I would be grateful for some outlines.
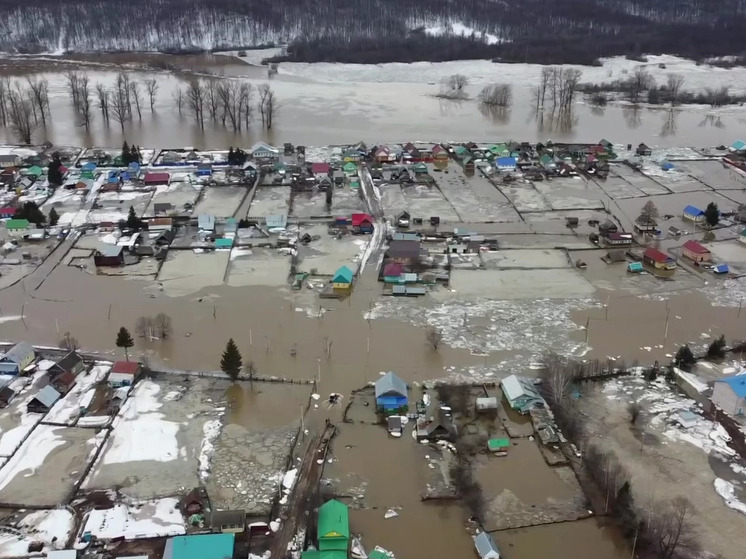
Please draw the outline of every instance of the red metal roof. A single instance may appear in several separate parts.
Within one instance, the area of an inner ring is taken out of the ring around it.
[[[165,172],[147,172],[144,177],[144,183],[168,183],[170,178],[169,173]]]
[[[659,250],[654,248],[648,248],[644,253],[644,257],[659,263],[664,263],[672,259],[672,258],[667,255]]]
[[[608,239],[615,240],[631,240],[632,238],[632,233],[619,232],[617,233],[610,233],[607,237]]]
[[[368,214],[364,213],[353,213],[351,217],[352,217],[352,226],[358,226],[367,221],[372,224],[374,219]]]
[[[384,269],[384,276],[393,277],[397,277],[401,275],[404,269],[402,264],[393,262],[386,265]]]
[[[707,254],[711,252],[705,247],[698,242],[693,240],[689,240],[684,243],[683,248],[696,254]]]
[[[327,174],[331,167],[329,163],[318,162],[320,163],[312,163],[311,168],[313,174]]]
[[[113,364],[111,371],[113,373],[123,373],[128,374],[135,375],[139,372],[140,366],[139,362],[123,361],[118,361]]]

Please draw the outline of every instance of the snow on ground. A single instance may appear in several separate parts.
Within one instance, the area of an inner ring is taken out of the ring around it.
[[[732,483],[720,478],[716,478],[714,482],[715,490],[723,499],[727,507],[746,515],[746,503],[741,502],[736,495],[734,486]]]
[[[27,435],[42,419],[42,414],[28,413],[26,407],[28,402],[35,397],[38,390],[33,386],[24,393],[25,397],[19,402],[16,408],[16,413],[20,413],[20,421],[16,427],[0,433],[0,456],[11,456],[16,450]],[[15,386],[11,387],[16,390]],[[14,401],[11,406],[15,405]]]
[[[156,399],[161,388],[151,380],[147,379],[138,384],[127,400],[114,423],[111,438],[111,445],[103,454],[103,463],[106,464],[153,460],[162,462],[174,460],[179,457],[179,449],[176,437],[179,427],[177,423],[163,420],[164,415],[157,412],[163,405]],[[143,445],[141,441],[148,441],[148,445]]]
[[[104,379],[110,368],[107,364],[106,366],[94,366],[90,372],[84,372],[77,375],[75,384],[68,394],[57,402],[50,411],[44,418],[44,423],[49,423],[69,425],[74,425],[80,414],[80,410],[85,399],[90,404],[95,384]]]
[[[463,37],[470,37],[474,36],[477,40],[481,40],[490,45],[494,45],[502,41],[495,35],[481,32],[475,29],[466,26],[459,22],[452,22],[445,26],[441,26],[425,27],[424,33],[430,36],[440,36],[445,35]]]
[[[127,540],[156,537],[172,536],[186,534],[184,520],[178,508],[178,498],[165,498],[159,500],[130,504],[116,503],[113,508],[100,510],[93,510],[89,512],[84,524],[83,532],[90,532],[93,537],[105,540],[123,537]]]
[[[0,490],[7,486],[14,479],[25,472],[33,472],[42,466],[48,455],[56,448],[64,444],[64,440],[57,436],[57,431],[65,428],[42,425],[34,429],[21,447],[17,450],[0,471]]]
[[[203,438],[198,459],[199,463],[199,472],[200,480],[203,484],[207,482],[210,472],[210,464],[214,450],[214,442],[219,435],[222,428],[222,423],[220,419],[215,419],[206,421],[203,427]]]
[[[41,510],[30,513],[17,523],[16,528],[26,536],[20,537],[10,533],[0,533],[0,557],[19,557],[28,556],[28,545],[34,541],[43,541],[45,552],[56,549],[63,549],[73,529],[74,519],[72,514],[68,509]]]

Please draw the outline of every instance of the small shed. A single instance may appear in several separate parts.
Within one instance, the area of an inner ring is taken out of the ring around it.
[[[220,239],[216,239],[214,244],[216,249],[231,249],[233,245],[233,239],[231,238],[218,238]]]
[[[285,229],[287,226],[287,214],[273,214],[265,217],[265,224],[268,229]]]
[[[490,452],[500,455],[507,455],[508,450],[511,445],[509,438],[492,438],[494,439],[489,439],[487,445]]]
[[[124,264],[124,247],[116,245],[106,245],[94,253],[94,262],[97,267],[108,266],[119,266]]]
[[[16,210],[16,208],[12,206],[5,206],[1,208],[0,209],[0,218],[3,219],[8,219],[12,218],[15,214]]]
[[[0,359],[0,373],[17,375],[32,363],[35,358],[35,348],[26,342],[19,342],[7,351]]]
[[[476,408],[477,412],[486,412],[498,409],[498,401],[497,397],[480,397],[476,399]]]
[[[683,219],[684,219],[698,223],[705,221],[705,212],[702,210],[692,205],[687,205],[683,211]]]
[[[108,376],[107,381],[108,385],[113,388],[133,385],[141,372],[141,367],[140,363],[131,361],[116,361],[113,365]]]
[[[392,415],[387,418],[387,426],[388,432],[394,436],[401,436],[401,434],[403,429],[401,416],[396,415]]]
[[[653,247],[648,247],[643,254],[643,262],[650,265],[656,269],[661,270],[673,270],[676,266],[676,260],[672,257]]]
[[[46,553],[47,559],[77,559],[77,550],[73,549],[67,549],[65,550],[51,550]]]
[[[16,395],[15,391],[7,385],[0,388],[0,409],[7,407]]]
[[[346,266],[341,266],[335,273],[332,279],[332,287],[336,290],[349,291],[352,285],[354,276],[352,270]]]
[[[194,534],[172,537],[167,540],[163,554],[163,559],[232,559],[234,554],[235,534],[231,533],[222,533],[218,534]]]
[[[158,185],[168,185],[170,182],[170,174],[166,172],[146,172],[143,181],[145,185],[153,186]]]
[[[640,143],[637,148],[635,153],[639,156],[651,156],[652,154],[652,149],[644,143]]]
[[[349,523],[349,514],[347,506],[337,500],[332,499],[320,507],[318,513],[317,534],[317,538],[320,551],[335,550],[347,552],[349,545],[350,534]]]
[[[481,533],[473,537],[474,544],[477,552],[482,559],[500,559],[500,553],[496,543],[490,534],[486,532],[481,532]]]
[[[426,164],[421,162],[419,162],[414,165],[413,169],[416,175],[417,174],[426,174],[428,173],[428,169]]]
[[[153,210],[156,216],[162,215],[166,215],[170,212],[174,210],[174,205],[170,203],[166,203],[160,202],[162,203],[154,203]]]
[[[618,229],[617,225],[609,219],[607,219],[598,225],[599,233],[601,236],[606,237],[610,234],[617,233]]]
[[[714,266],[712,270],[714,274],[718,275],[722,275],[730,273],[729,272],[729,268],[727,264],[721,264]]]
[[[52,385],[47,385],[39,391],[35,397],[27,403],[27,411],[30,413],[47,413],[61,397],[61,395]]]
[[[6,230],[11,231],[25,231],[30,227],[30,223],[28,219],[9,219],[5,222]]]
[[[190,516],[194,514],[202,514],[210,500],[209,499],[205,487],[196,487],[190,491],[180,500],[179,507],[184,516]]]
[[[699,419],[699,416],[690,410],[681,410],[673,416],[674,421],[686,429],[694,427],[697,423]]]
[[[641,262],[630,262],[627,266],[627,271],[631,273],[640,273],[644,271],[644,270],[643,266]]]
[[[61,374],[57,375],[54,379],[51,384],[60,394],[67,394],[72,388],[76,382],[76,375],[70,371],[66,371]]]
[[[353,213],[351,217],[352,222],[353,230],[362,233],[372,233],[374,229],[373,224],[373,217],[366,213]]]
[[[232,533],[241,533],[245,530],[246,524],[246,512],[243,510],[213,510],[210,515],[210,527],[213,532]]]
[[[215,217],[210,214],[202,214],[198,216],[198,226],[201,231],[208,232],[214,232],[215,228]]]

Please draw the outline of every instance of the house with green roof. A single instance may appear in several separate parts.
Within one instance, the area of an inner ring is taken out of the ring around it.
[[[163,559],[232,559],[234,552],[235,533],[220,533],[218,534],[205,534],[187,535],[172,537],[167,540],[163,555]]]
[[[5,222],[6,228],[9,231],[17,231],[26,230],[30,227],[30,222],[26,219],[10,219]]]
[[[317,535],[319,552],[332,551],[341,551],[346,553],[349,548],[350,533],[349,522],[349,515],[347,506],[337,500],[334,499],[327,502],[319,508]]]
[[[509,157],[511,154],[509,147],[506,144],[502,143],[501,144],[491,145],[489,148],[490,153],[495,157]]]
[[[353,162],[352,161],[348,161],[348,162],[344,164],[343,169],[344,173],[350,176],[354,176],[357,175],[358,170],[358,166]]]
[[[457,145],[454,149],[454,153],[457,158],[459,159],[463,159],[467,157],[470,157],[470,152],[465,146],[461,145]]]
[[[332,279],[332,285],[333,289],[338,290],[348,291],[351,287],[353,280],[354,275],[351,269],[346,266],[341,266],[335,273]]]

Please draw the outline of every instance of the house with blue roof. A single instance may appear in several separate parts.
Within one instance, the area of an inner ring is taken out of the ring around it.
[[[742,140],[736,140],[732,145],[730,149],[734,152],[739,152],[746,151],[746,143]]]
[[[692,205],[687,205],[684,209],[682,218],[696,223],[700,223],[705,221],[705,214],[704,210],[702,210]]]
[[[712,403],[729,415],[734,417],[739,416],[743,417],[746,410],[746,371],[740,374],[722,378],[715,381],[711,398]]]
[[[517,165],[517,161],[515,157],[498,157],[495,163],[498,170],[503,171],[514,171]]]
[[[408,391],[406,383],[393,372],[388,372],[375,383],[375,394],[377,410],[386,413],[395,413],[402,409],[406,409],[408,405]]]
[[[234,552],[235,533],[218,533],[216,534],[201,534],[178,536],[169,538],[166,543],[163,555],[163,559],[232,559]]]

